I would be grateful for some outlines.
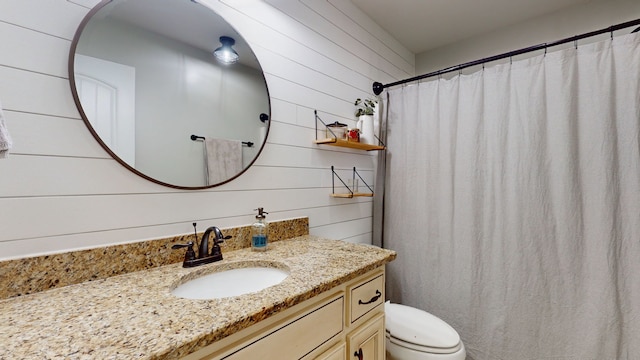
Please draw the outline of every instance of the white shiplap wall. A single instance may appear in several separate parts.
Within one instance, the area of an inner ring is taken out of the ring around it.
[[[24,257],[190,233],[192,221],[198,222],[200,231],[211,224],[223,227],[250,224],[253,220],[253,209],[260,205],[270,212],[269,220],[309,216],[311,234],[357,242],[371,242],[372,204],[371,198],[335,199],[329,197],[331,182],[330,166],[334,165],[347,176],[355,165],[368,182],[373,182],[375,154],[353,150],[313,145],[315,108],[324,120],[353,123],[353,99],[370,95],[372,81],[388,82],[414,75],[414,56],[346,0],[202,0],[231,23],[251,45],[263,67],[271,96],[272,122],[266,147],[255,165],[239,178],[222,186],[202,191],[184,191],[159,186],[130,173],[107,155],[94,140],[80,118],[73,101],[68,82],[67,65],[69,47],[76,28],[95,0],[0,0],[0,97],[8,127],[14,140],[14,148],[8,159],[0,160],[0,260]]]

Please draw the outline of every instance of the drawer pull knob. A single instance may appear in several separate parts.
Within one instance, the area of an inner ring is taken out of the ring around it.
[[[364,302],[361,300],[358,301],[358,304],[363,305],[370,304],[376,302],[381,296],[382,295],[380,291],[378,290],[376,290],[376,295],[369,300],[370,301]]]
[[[361,347],[359,350],[354,353],[354,357],[357,357],[358,359],[359,360],[363,360],[363,353]]]

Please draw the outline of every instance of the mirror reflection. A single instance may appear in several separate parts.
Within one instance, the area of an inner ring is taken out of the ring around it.
[[[136,174],[163,185],[180,188],[203,188],[225,183],[245,171],[256,160],[268,134],[270,108],[268,92],[262,71],[252,51],[237,32],[210,8],[191,0],[116,0],[102,2],[88,14],[78,30],[72,46],[70,61],[70,77],[73,94],[81,114],[94,136],[111,155]],[[233,39],[232,47],[238,54],[238,62],[223,65],[212,53],[222,46],[220,38]]]

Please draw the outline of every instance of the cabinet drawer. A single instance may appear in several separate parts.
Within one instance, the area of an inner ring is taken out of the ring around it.
[[[346,343],[341,343],[337,345],[326,351],[320,355],[314,358],[314,360],[347,360],[346,353]]]
[[[255,341],[224,359],[272,359],[276,360],[297,359],[301,358],[343,331],[344,296],[340,296],[326,304],[280,327],[274,329]]]
[[[360,284],[356,285],[350,289],[350,299],[349,310],[351,324],[384,302],[384,274],[380,272],[380,274]]]

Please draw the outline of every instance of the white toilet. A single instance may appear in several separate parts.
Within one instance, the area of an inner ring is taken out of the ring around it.
[[[386,360],[464,360],[466,356],[466,351],[456,330],[439,318],[423,310],[403,305],[390,303],[388,300],[385,305],[386,339]]]

